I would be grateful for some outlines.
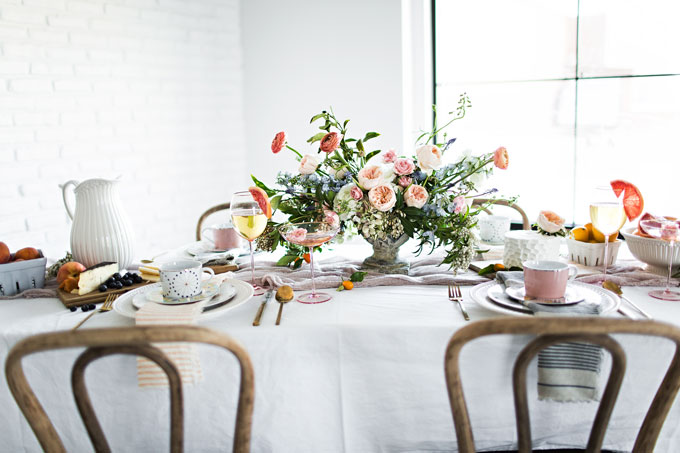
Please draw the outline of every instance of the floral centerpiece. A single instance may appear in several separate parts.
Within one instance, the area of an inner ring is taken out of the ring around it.
[[[447,164],[443,164],[443,154],[449,151],[456,139],[447,139],[445,129],[455,121],[464,117],[470,102],[466,95],[462,95],[453,117],[439,128],[435,119],[432,129],[421,134],[417,141],[413,155],[390,150],[369,150],[368,142],[381,134],[369,131],[361,138],[350,138],[347,133],[349,120],[339,121],[331,109],[312,116],[310,123],[320,122],[320,132],[306,140],[311,144],[318,143],[318,152],[304,155],[289,145],[284,131],[277,133],[270,148],[275,155],[285,148],[293,152],[299,162],[298,172],[294,174],[280,172],[276,180],[277,187],[270,187],[253,176],[253,181],[270,196],[273,208],[289,216],[288,222],[304,222],[321,219],[342,226],[337,240],[358,233],[374,246],[374,255],[363,264],[389,272],[403,272],[404,264],[397,261],[396,249],[409,238],[419,240],[417,255],[428,246],[430,252],[439,246],[447,247],[443,261],[455,270],[467,268],[475,253],[476,238],[470,229],[476,224],[477,209],[470,209],[467,200],[475,196],[475,184],[495,168],[505,169],[508,165],[508,153],[504,147],[480,156],[460,153]],[[279,261],[280,265],[300,266],[305,250],[287,242],[279,235],[276,222],[272,222],[258,242],[259,249],[274,250],[279,244],[287,247],[287,254]],[[439,135],[445,140],[440,147],[433,142]]]

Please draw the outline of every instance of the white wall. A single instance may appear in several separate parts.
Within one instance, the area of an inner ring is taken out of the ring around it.
[[[196,218],[209,206],[227,200],[231,192],[245,184],[244,133],[242,96],[240,16],[238,0],[87,0],[0,0],[0,238],[14,250],[27,246],[41,247],[48,255],[58,259],[69,247],[70,224],[63,208],[58,184],[67,180],[122,176],[124,183],[121,195],[137,234],[139,258],[193,240]]]
[[[384,135],[370,142],[370,149],[403,148],[401,2],[396,0],[346,1],[316,0],[250,0],[242,2],[242,21],[248,167],[262,180],[272,183],[280,168],[292,171],[298,168],[292,153],[286,150],[275,156],[270,152],[270,145],[275,133],[284,129],[290,145],[302,152],[315,152],[317,148],[308,145],[305,140],[319,131],[308,123],[312,115],[332,106],[339,119],[351,118],[348,135],[360,138],[366,131],[378,131]]]

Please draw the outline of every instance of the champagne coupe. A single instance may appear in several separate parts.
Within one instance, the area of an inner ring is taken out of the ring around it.
[[[304,246],[309,248],[310,258],[310,269],[311,273],[312,289],[311,293],[302,294],[297,300],[302,303],[311,304],[326,302],[332,299],[331,295],[321,292],[316,292],[314,280],[314,269],[313,248],[331,240],[339,232],[339,227],[335,227],[325,222],[308,222],[306,223],[296,223],[283,225],[278,229],[282,237],[293,244]]]
[[[590,205],[590,216],[593,227],[601,232],[604,236],[605,243],[603,269],[604,281],[606,281],[606,276],[608,260],[608,250],[609,236],[619,231],[626,221],[626,216],[623,205],[622,194],[617,197],[611,187],[599,187],[595,189],[594,198]]]
[[[672,267],[674,255],[674,248],[677,241],[680,240],[680,225],[677,221],[663,220],[644,220],[640,222],[641,228],[648,234],[655,238],[664,240],[669,243],[669,258],[668,275],[665,290],[655,290],[648,293],[651,297],[663,300],[672,301],[680,301],[680,292],[670,290],[670,281],[672,273]]]
[[[260,295],[264,293],[264,289],[259,286],[255,283],[254,268],[253,240],[260,236],[266,228],[268,220],[262,210],[249,191],[241,191],[234,194],[231,200],[230,208],[230,212],[234,228],[238,233],[242,237],[248,241],[250,249],[251,267],[251,284],[254,289],[254,295]]]

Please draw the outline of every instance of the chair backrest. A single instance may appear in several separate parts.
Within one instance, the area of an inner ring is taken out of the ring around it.
[[[230,209],[230,203],[226,202],[212,207],[203,213],[200,217],[197,224],[196,231],[196,240],[199,241],[201,240],[202,225],[206,218],[211,215],[219,211],[226,210]]]
[[[531,228],[529,220],[527,215],[523,209],[516,204],[509,202],[505,200],[501,200],[481,198],[475,198],[472,203],[473,206],[480,206],[482,210],[491,215],[491,213],[488,207],[490,205],[496,205],[507,206],[519,212],[522,218],[523,226],[523,230],[528,230]]]
[[[518,439],[518,453],[531,453],[531,433],[526,385],[526,372],[528,364],[539,351],[553,344],[571,341],[587,342],[600,345],[612,355],[612,368],[591,431],[586,452],[600,452],[608,423],[621,386],[626,366],[626,356],[621,346],[609,334],[637,334],[667,338],[676,344],[675,354],[652,402],[637,436],[633,452],[648,452],[653,450],[662,426],[680,388],[680,329],[674,326],[657,322],[607,318],[592,318],[566,319],[562,317],[542,317],[538,318],[503,318],[480,321],[466,326],[455,333],[448,344],[445,357],[445,371],[450,403],[460,452],[471,453],[475,451],[473,436],[463,391],[459,367],[459,358],[462,347],[469,342],[483,336],[503,334],[537,335],[520,353],[516,359],[513,371],[513,389]]]
[[[183,451],[183,403],[181,379],[177,368],[161,350],[151,343],[180,342],[202,343],[221,347],[233,353],[240,365],[240,385],[233,450],[240,453],[249,452],[254,395],[254,381],[252,365],[249,356],[243,347],[230,337],[212,330],[195,326],[150,326],[126,328],[90,329],[40,334],[22,340],[11,349],[7,359],[5,369],[8,385],[16,401],[30,425],[44,450],[50,452],[66,452],[65,448],[54,427],[27,381],[22,366],[23,357],[38,352],[65,348],[84,347],[88,348],[75,360],[71,375],[73,392],[78,409],[96,451],[111,451],[95,414],[85,384],[84,375],[86,367],[98,358],[114,354],[127,354],[143,356],[159,365],[167,375],[169,382],[171,419],[170,442],[171,453]]]

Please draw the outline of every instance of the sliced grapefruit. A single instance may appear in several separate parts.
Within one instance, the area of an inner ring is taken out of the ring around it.
[[[272,208],[268,197],[266,193],[263,189],[253,186],[248,189],[252,196],[268,219],[270,219],[272,215]]]
[[[644,207],[644,200],[638,188],[631,183],[621,180],[615,180],[610,182],[612,189],[618,198],[623,192],[623,202],[624,210],[629,221],[633,220],[642,214]]]

